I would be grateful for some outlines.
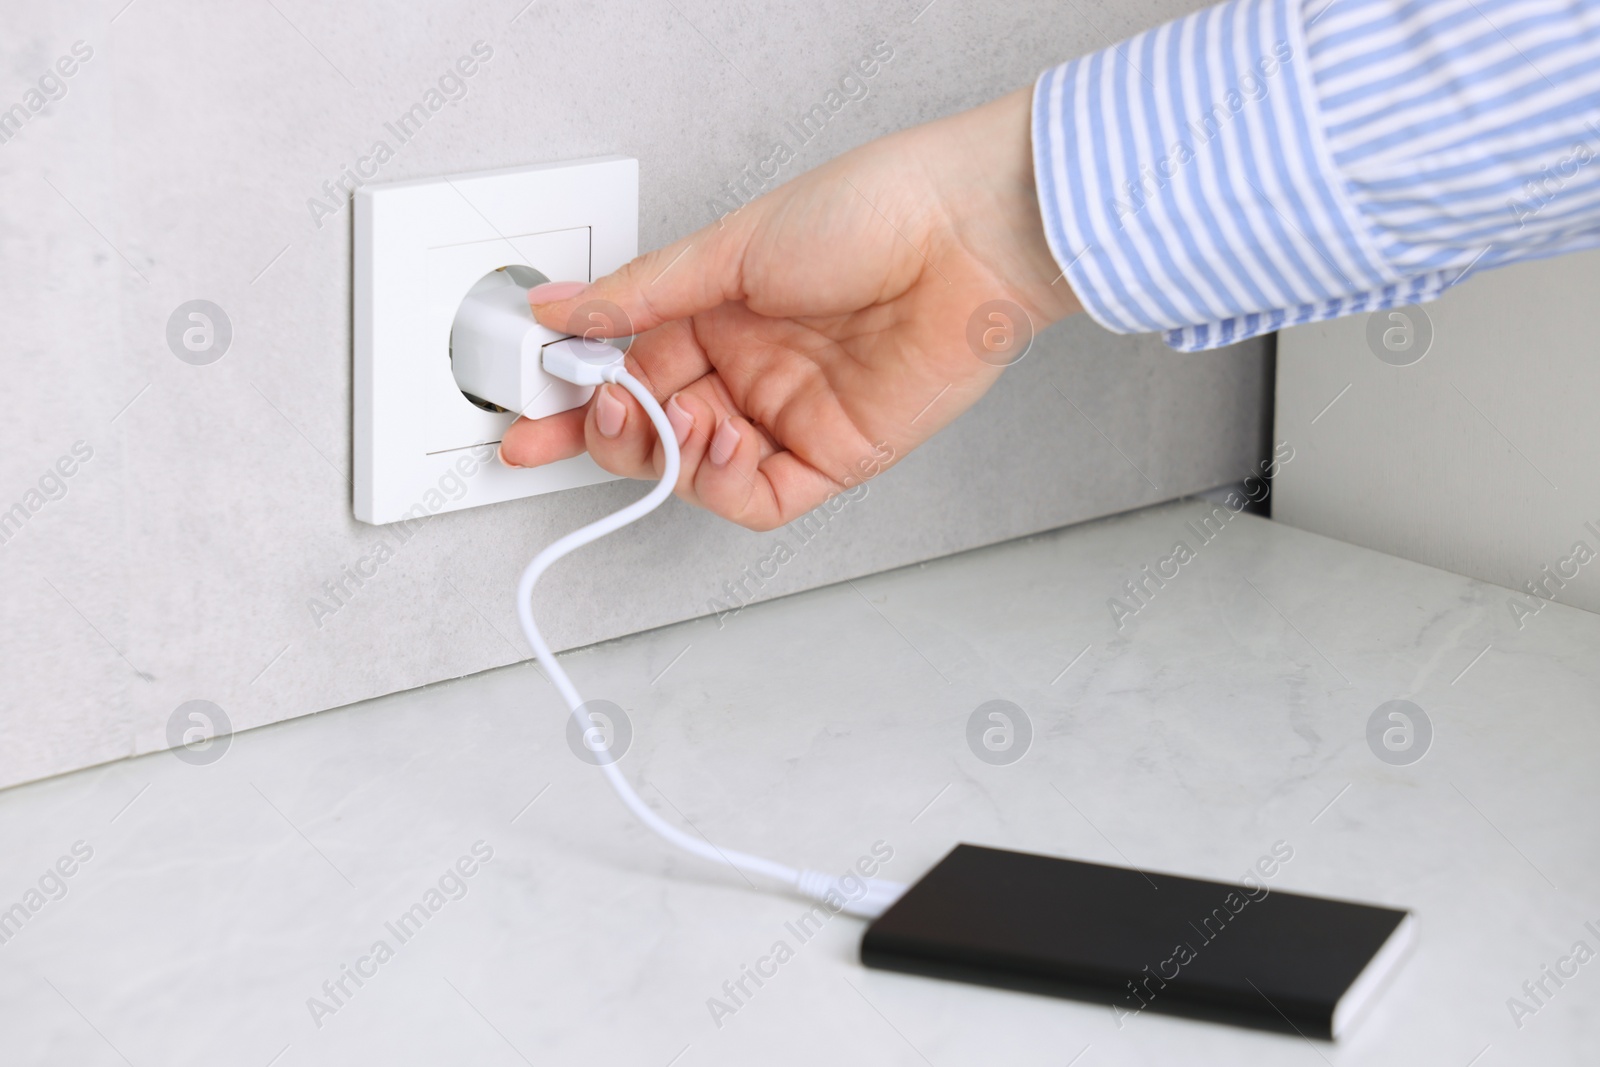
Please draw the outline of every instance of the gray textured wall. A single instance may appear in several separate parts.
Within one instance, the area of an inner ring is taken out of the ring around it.
[[[1594,415],[1600,380],[1594,296],[1600,285],[1600,252],[1588,252],[1479,273],[1411,316],[1418,338],[1431,333],[1431,344],[1419,359],[1415,349],[1390,359],[1416,361],[1397,367],[1378,358],[1368,336],[1375,319],[1378,343],[1392,320],[1383,312],[1293,328],[1281,338],[1277,379],[1277,434],[1297,445],[1296,460],[1282,470],[1274,490],[1274,517],[1308,530],[1505,586],[1502,620],[1524,630],[1535,625],[1546,598],[1600,613],[1600,478],[1600,422]],[[1527,595],[1529,582],[1543,593]]]
[[[307,601],[376,540],[350,513],[350,239],[348,206],[318,229],[307,202],[479,39],[495,50],[461,102],[444,110],[382,170],[382,181],[621,152],[641,160],[641,242],[658,245],[703,224],[718,186],[764,155],[786,118],[816,102],[877,41],[893,46],[893,62],[800,153],[793,174],[879,134],[954,111],[1030,82],[1039,69],[1193,8],[1191,0],[1151,3],[851,0],[764,6],[673,0],[593,5],[564,0],[392,4],[265,0],[223,5],[188,0],[31,4],[8,0],[0,60],[0,108],[28,104],[30,86],[57,96],[0,146],[0,272],[7,409],[0,426],[0,507],[37,505],[3,543],[0,786],[166,746],[168,718],[184,700],[215,700],[242,729],[525,658],[510,604],[515,574],[539,544],[639,492],[620,483],[435,518],[335,616],[315,625]],[[1116,339],[1081,321],[1050,331],[978,408],[847,507],[761,591],[771,596],[1137,506],[1241,477],[1260,450],[1269,374],[1263,346],[1180,358],[1150,339]],[[561,566],[543,586],[543,617],[558,648],[577,645],[703,613],[724,582],[768,553],[770,541],[673,504],[646,524]],[[197,297],[220,304],[234,324],[232,347],[218,363],[194,367],[173,357],[164,334],[173,309]],[[47,77],[80,40],[94,54],[59,85]]]

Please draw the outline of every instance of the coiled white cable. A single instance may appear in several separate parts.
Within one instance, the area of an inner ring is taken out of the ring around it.
[[[534,557],[522,574],[518,587],[517,612],[525,637],[585,735],[593,726],[583,711],[583,699],[539,631],[533,617],[532,592],[539,578],[552,564],[572,552],[647,515],[672,495],[680,469],[680,453],[674,431],[662,407],[644,386],[625,369],[621,351],[576,337],[544,347],[543,366],[549,373],[580,385],[616,384],[627,390],[645,410],[661,441],[665,459],[662,477],[644,497],[555,541]],[[671,844],[702,858],[780,882],[809,899],[826,902],[847,913],[872,919],[887,909],[907,889],[904,884],[883,879],[861,878],[864,889],[844,886],[840,878],[810,869],[799,869],[748,853],[719,848],[666,822],[638,796],[613,759],[602,759],[600,766],[617,795],[640,821]]]

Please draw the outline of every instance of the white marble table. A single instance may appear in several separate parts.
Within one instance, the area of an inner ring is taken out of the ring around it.
[[[1595,1063],[1600,1047],[1600,961],[1587,963],[1535,1005],[1522,988],[1600,928],[1600,617],[1552,604],[1518,631],[1504,590],[1248,517],[1234,519],[1118,630],[1106,603],[1145,563],[1155,564],[1209,505],[1189,501],[871,578],[577,652],[568,661],[585,693],[625,707],[635,736],[622,764],[650,802],[715,842],[838,870],[882,840],[894,850],[885,875],[911,880],[959,840],[1233,879],[1280,841],[1294,851],[1271,885],[1415,908],[1420,947],[1377,1012],[1339,1046],[1143,1013],[1119,1026],[1107,1008],[865,970],[854,959],[861,922],[839,916],[802,944],[786,928],[805,906],[671,851],[636,825],[565,741],[565,712],[536,669],[524,665],[250,732],[205,766],[158,754],[0,793],[0,906],[40,904],[0,948],[0,1064],[102,1065],[599,1064],[1209,1065],[1554,1065]],[[990,699],[1014,700],[1033,723],[1030,750],[1009,766],[980,762],[965,740],[970,713]],[[1435,727],[1427,755],[1404,767],[1380,761],[1366,740],[1368,717],[1389,699],[1414,700]],[[795,953],[718,1026],[706,1004],[782,939]],[[416,903],[440,905],[402,941],[389,927]],[[322,989],[357,964],[369,975],[334,1002]],[[1536,1009],[1514,1022],[1508,997]],[[381,939],[393,958],[367,958]]]

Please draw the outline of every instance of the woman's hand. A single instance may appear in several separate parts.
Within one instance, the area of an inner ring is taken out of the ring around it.
[[[1035,197],[1030,150],[1030,94],[1025,89],[982,107],[869,143],[772,191],[697,233],[643,256],[593,284],[553,283],[531,292],[537,319],[555,329],[601,336],[638,335],[628,352],[628,368],[665,404],[683,452],[677,494],[753,530],[774,529],[893,463],[977,401],[1035,330],[1079,308],[1046,245]],[[637,479],[660,476],[662,453],[645,413],[624,390],[605,385],[584,408],[513,424],[502,441],[503,461],[529,467],[588,452],[608,471]],[[1019,305],[1031,322],[1000,310],[982,308],[994,300]]]

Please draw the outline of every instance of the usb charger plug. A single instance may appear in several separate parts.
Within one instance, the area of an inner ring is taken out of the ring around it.
[[[624,369],[624,351],[599,341],[573,336],[544,345],[542,349],[542,366],[545,371],[557,378],[575,385],[592,388],[604,383],[616,383]]]
[[[545,350],[566,336],[535,321],[527,299],[527,289],[510,268],[491,272],[470,289],[457,311],[451,330],[451,364],[457,386],[471,398],[528,418],[540,418],[582,406],[589,400],[597,381],[578,381],[545,368]]]

